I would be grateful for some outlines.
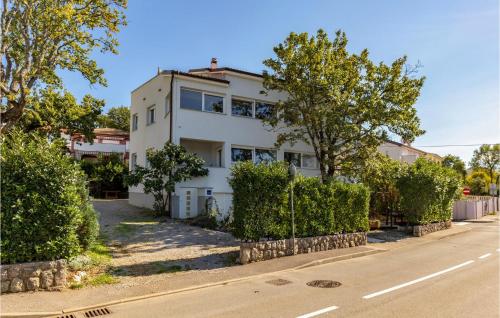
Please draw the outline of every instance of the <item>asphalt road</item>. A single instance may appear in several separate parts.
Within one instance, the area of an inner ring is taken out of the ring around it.
[[[500,317],[499,305],[500,265],[499,222],[491,223],[473,224],[471,231],[424,244],[406,246],[379,254],[256,278],[224,285],[111,306],[112,317],[298,317],[302,318],[323,317]],[[332,280],[340,282],[341,286],[334,288],[316,288],[305,285],[312,280]],[[268,282],[278,279],[284,284],[273,284]]]

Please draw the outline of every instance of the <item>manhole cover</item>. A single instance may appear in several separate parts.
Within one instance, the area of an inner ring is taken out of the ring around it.
[[[292,282],[284,279],[276,279],[274,280],[266,281],[266,283],[278,286],[289,284]]]
[[[307,285],[311,287],[326,288],[333,288],[338,287],[342,284],[340,282],[329,280],[314,280],[307,283]]]

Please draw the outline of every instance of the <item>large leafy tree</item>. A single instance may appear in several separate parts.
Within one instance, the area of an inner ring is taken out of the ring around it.
[[[466,174],[467,174],[464,161],[460,159],[460,157],[449,154],[444,157],[442,162],[442,166],[446,167],[451,168],[457,172],[462,178],[463,179],[465,179]]]
[[[24,131],[29,132],[35,131],[42,132],[52,136],[59,136],[63,128],[67,134],[80,133],[88,140],[92,141],[94,136],[93,130],[97,127],[100,114],[104,105],[104,100],[95,99],[90,95],[85,95],[80,104],[71,93],[65,91],[60,91],[49,88],[38,91],[36,95],[29,99],[32,101],[25,107],[25,113],[20,120],[19,125]]]
[[[22,118],[30,98],[36,89],[48,86],[62,88],[63,82],[57,72],[61,70],[76,71],[92,84],[106,85],[102,70],[91,56],[95,49],[102,51],[116,53],[117,41],[115,36],[121,26],[125,24],[124,10],[127,0],[3,0],[0,24],[1,29],[0,40],[0,90],[1,112],[1,132],[7,132]]]
[[[481,148],[475,150],[472,158],[470,164],[473,169],[483,169],[487,171],[490,178],[493,182],[495,174],[500,168],[500,144],[490,145],[485,144],[479,147]]]
[[[323,179],[333,176],[340,168],[351,168],[358,163],[362,162],[390,135],[397,135],[410,142],[423,133],[414,106],[425,78],[417,78],[413,75],[416,69],[406,67],[406,57],[399,58],[390,65],[382,63],[376,64],[369,59],[368,50],[364,50],[358,55],[349,53],[346,48],[348,40],[343,32],[337,31],[335,40],[331,41],[323,30],[319,30],[315,36],[310,36],[306,33],[291,33],[284,42],[273,48],[277,57],[268,59],[263,62],[271,71],[264,73],[264,86],[266,90],[277,90],[287,94],[288,98],[276,105],[276,116],[267,121],[278,133],[277,145],[287,142],[293,143],[300,140],[312,145],[319,163]]]
[[[129,132],[130,128],[130,111],[128,107],[122,106],[120,107],[113,107],[109,110],[107,114],[101,115],[100,120],[100,126],[103,127],[114,128]]]
[[[188,153],[182,146],[167,142],[162,149],[148,149],[146,153],[148,164],[146,167],[138,166],[132,167],[132,170],[126,178],[126,183],[130,186],[136,186],[142,183],[145,194],[152,194],[154,198],[154,209],[160,214],[166,214],[168,203],[168,194],[175,191],[175,185],[180,182],[199,176],[204,176],[208,174],[208,169],[204,168],[204,160],[198,157],[194,154]]]

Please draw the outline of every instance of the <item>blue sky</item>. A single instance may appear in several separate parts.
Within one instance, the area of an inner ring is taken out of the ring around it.
[[[416,106],[423,128],[428,132],[416,140],[413,146],[469,144],[500,142],[499,85],[499,0],[477,0],[403,1],[399,0],[309,1],[282,1],[278,0],[232,1],[213,0],[209,1],[148,1],[130,0],[126,13],[128,24],[119,35],[119,55],[95,55],[99,65],[105,69],[108,87],[90,86],[78,74],[64,73],[67,88],[80,98],[87,93],[106,100],[107,107],[130,104],[130,92],[155,74],[157,68],[185,70],[198,67],[208,67],[211,57],[218,57],[220,66],[227,66],[257,72],[263,71],[262,61],[273,55],[272,47],[283,41],[290,31],[315,33],[318,28],[323,28],[333,37],[337,28],[345,31],[349,40],[349,51],[356,53],[367,47],[373,60],[388,62],[407,54],[410,63],[420,62],[423,66],[419,73],[428,77]],[[469,161],[475,147],[451,147],[433,148],[421,147],[425,150],[442,154],[453,153]]]

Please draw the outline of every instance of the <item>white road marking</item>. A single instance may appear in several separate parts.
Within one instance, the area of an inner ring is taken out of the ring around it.
[[[491,253],[488,253],[483,255],[477,258],[482,259],[483,259],[488,257],[492,255]]]
[[[330,306],[310,313],[299,316],[296,318],[308,318],[320,315],[337,309],[339,308],[336,306]]]
[[[441,271],[422,277],[415,280],[410,281],[393,287],[376,292],[362,297],[365,299],[369,299],[375,297],[403,288],[435,277],[446,273],[457,269],[468,265],[474,262],[472,259],[468,261],[460,264]]]

